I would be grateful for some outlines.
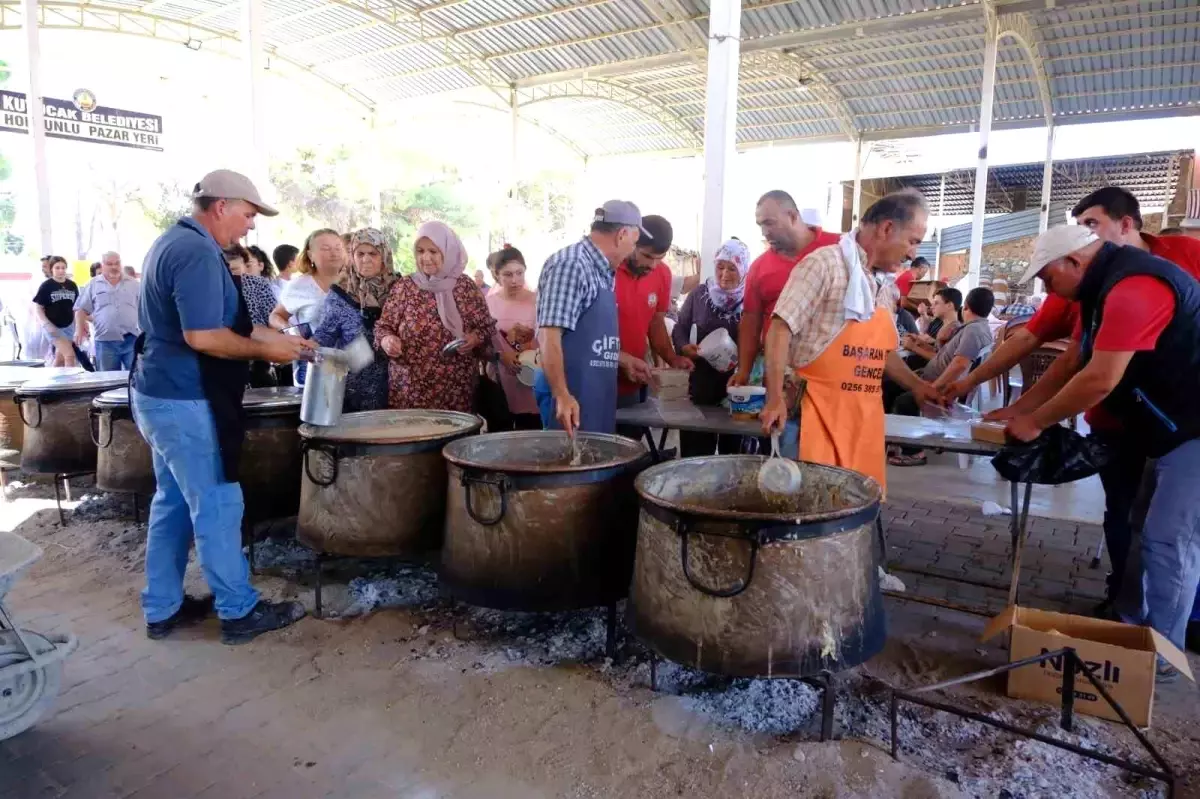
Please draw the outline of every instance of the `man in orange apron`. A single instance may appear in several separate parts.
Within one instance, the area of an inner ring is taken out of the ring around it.
[[[873,477],[886,489],[885,416],[881,393],[884,373],[915,395],[918,402],[936,399],[936,391],[912,372],[895,352],[898,342],[894,318],[900,294],[889,272],[893,266],[913,258],[926,230],[928,208],[920,193],[906,191],[887,195],[866,210],[859,227],[842,236],[840,243],[815,250],[794,268],[775,308],[766,344],[766,370],[767,404],[761,416],[764,431],[770,434],[798,421],[788,417],[799,415],[799,459],[847,468]],[[805,386],[798,408],[785,399],[785,375],[790,374]]]

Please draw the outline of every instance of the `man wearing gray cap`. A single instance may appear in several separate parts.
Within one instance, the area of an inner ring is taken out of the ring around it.
[[[589,235],[549,257],[538,281],[537,312],[542,368],[534,388],[544,427],[565,429],[572,436],[576,430],[609,433],[615,432],[618,366],[631,382],[648,383],[652,378],[646,362],[620,352],[619,325],[614,289],[615,268],[632,254],[643,231],[640,210],[631,202],[613,200],[596,209]]]
[[[252,325],[243,299],[221,252],[254,228],[255,215],[276,216],[246,176],[222,169],[205,176],[193,189],[193,215],[183,218],[153,244],[144,262],[138,321],[143,332],[136,345],[130,397],[138,428],[151,447],[157,487],[150,510],[142,603],[149,638],[162,639],[177,627],[203,620],[215,606],[225,644],[243,643],[262,633],[290,625],[305,614],[300,604],[263,602],[250,583],[248,565],[240,547],[243,500],[237,470],[244,430],[242,399],[251,359],[290,364],[312,346],[306,341]],[[184,596],[183,579],[192,539],[213,597],[206,600]]]
[[[1032,441],[1044,430],[1095,406],[1107,416],[1106,427],[1120,429],[1128,441],[1136,443],[1143,457],[1156,458],[1156,482],[1144,524],[1141,544],[1143,597],[1138,608],[1118,607],[1127,620],[1151,625],[1182,650],[1189,616],[1200,579],[1200,470],[1200,326],[1200,282],[1170,262],[1132,246],[1120,246],[1103,240],[1085,226],[1064,226],[1050,229],[1036,239],[1033,257],[1021,283],[1040,276],[1049,291],[1080,306],[1079,371],[1052,397],[1010,420],[1005,432],[1020,441]],[[1165,665],[1159,671],[1164,677],[1172,672]]]

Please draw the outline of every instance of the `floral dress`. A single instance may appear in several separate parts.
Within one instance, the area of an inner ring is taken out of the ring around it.
[[[393,285],[375,328],[375,339],[378,347],[388,335],[396,335],[401,341],[401,355],[389,361],[388,407],[399,409],[435,409],[471,412],[481,358],[490,354],[496,325],[489,312],[482,292],[469,277],[460,274],[452,290],[465,333],[475,333],[483,343],[469,353],[455,353],[443,357],[441,350],[455,338],[440,320],[434,294],[420,289],[410,277],[402,278]]]
[[[312,337],[322,347],[345,348],[360,334],[365,335],[368,341],[374,342],[374,327],[380,315],[380,308],[363,308],[340,287],[334,285],[325,302],[321,320]],[[381,410],[388,407],[388,373],[386,356],[376,347],[374,361],[360,372],[347,376],[343,410],[347,412]]]

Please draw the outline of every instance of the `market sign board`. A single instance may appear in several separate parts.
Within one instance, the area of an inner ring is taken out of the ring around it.
[[[104,144],[162,152],[162,120],[160,116],[94,105],[94,98],[81,90],[73,101],[43,97],[45,131],[47,137]],[[19,133],[27,133],[29,125],[25,93],[0,89],[0,131]]]

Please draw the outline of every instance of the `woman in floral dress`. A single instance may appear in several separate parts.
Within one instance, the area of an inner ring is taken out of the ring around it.
[[[352,264],[345,268],[325,300],[321,320],[313,334],[314,340],[323,347],[345,348],[360,335],[365,335],[374,348],[374,329],[388,294],[397,277],[394,272],[392,252],[383,233],[375,228],[366,228],[350,234],[349,250]],[[375,361],[359,372],[347,376],[343,411],[348,412],[379,410],[388,408],[388,369],[386,356],[375,347]]]
[[[389,407],[403,409],[438,409],[471,412],[481,361],[493,358],[492,340],[497,328],[479,288],[464,272],[468,255],[456,233],[444,223],[430,221],[419,227],[414,247],[418,272],[400,279],[392,287],[375,330],[376,343],[389,358]],[[464,342],[457,350],[443,355],[442,349],[457,338]]]

